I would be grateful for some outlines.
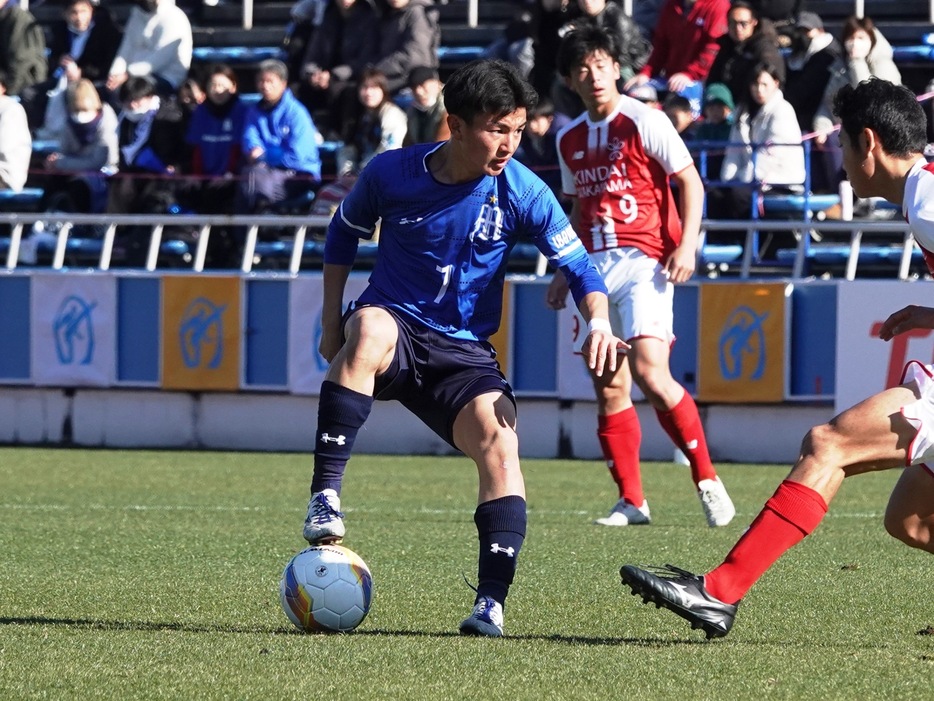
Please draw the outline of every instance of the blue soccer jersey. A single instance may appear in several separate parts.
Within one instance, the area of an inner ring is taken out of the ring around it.
[[[454,338],[485,340],[498,329],[501,317],[503,286],[509,252],[521,238],[533,242],[551,263],[565,272],[576,301],[592,291],[607,292],[603,282],[551,190],[526,167],[512,159],[499,176],[484,176],[465,184],[440,184],[428,170],[427,158],[439,144],[423,144],[379,154],[364,170],[350,193],[343,201],[328,228],[325,263],[351,265],[359,239],[371,239],[379,221],[378,256],[368,285],[357,303],[383,305],[410,315],[429,327]]]

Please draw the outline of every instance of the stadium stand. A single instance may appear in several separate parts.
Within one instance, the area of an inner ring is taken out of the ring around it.
[[[797,220],[801,225],[791,231],[792,245],[778,248],[770,262],[775,274],[838,274],[850,277],[863,270],[889,271],[901,277],[912,274],[917,256],[898,233],[892,236],[872,229],[871,235],[857,227],[827,235],[821,219],[824,212],[840,201],[838,195],[815,195],[807,192],[802,195],[765,196],[761,201],[764,219]],[[247,100],[259,97],[250,92],[258,63],[267,58],[284,56],[284,42],[294,3],[277,0],[256,0],[250,20],[245,22],[242,3],[231,0],[221,0],[215,3],[198,5],[190,14],[195,42],[192,71],[196,76],[207,64],[220,61],[235,67]],[[931,80],[934,57],[934,29],[927,0],[875,0],[862,6],[894,47],[896,61],[906,85],[918,94],[925,93]],[[464,0],[437,2],[441,24],[440,73],[443,80],[455,69],[478,56],[505,27],[516,12],[513,0],[482,0],[477,3],[477,22],[472,26],[468,21],[470,4]],[[320,230],[313,230],[297,249],[290,233],[271,240],[265,235],[257,236],[254,260],[258,267],[315,266],[320,264]],[[702,249],[700,270],[711,275],[754,275],[756,255],[744,246],[708,244]],[[828,32],[838,36],[844,19],[855,11],[855,0],[808,0],[807,8],[821,15]],[[42,188],[30,187],[20,193],[0,192],[0,213],[35,212],[42,202]],[[101,239],[81,238],[81,226],[66,234],[68,260],[92,261],[101,255]],[[160,245],[160,262],[196,265],[198,256],[190,242],[167,240]],[[543,272],[536,250],[519,246],[512,257],[517,271]],[[333,177],[339,142],[325,142],[321,147],[324,181]],[[44,26],[60,18],[60,7],[54,3],[37,3],[30,10]],[[132,5],[120,0],[108,4],[117,22],[124,24]],[[10,250],[10,240],[0,223],[0,256]],[[756,240],[764,226],[760,220],[750,232],[750,240]],[[51,258],[62,259],[61,248],[57,243]]]

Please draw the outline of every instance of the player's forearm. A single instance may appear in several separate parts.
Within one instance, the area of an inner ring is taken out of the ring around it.
[[[608,300],[607,295],[602,292],[590,292],[583,297],[578,305],[578,309],[585,320],[589,323],[593,320],[603,320],[607,322],[606,330],[609,331]]]
[[[343,296],[345,287],[352,266],[324,263],[323,268],[323,290],[322,313],[322,325],[326,328],[335,324],[339,325],[343,312]]]
[[[695,169],[691,168],[692,172],[679,179],[680,207],[682,215],[682,247],[689,246],[696,250],[698,243],[703,212],[704,190],[703,183]]]

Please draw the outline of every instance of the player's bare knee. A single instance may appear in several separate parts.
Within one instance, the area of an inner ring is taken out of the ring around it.
[[[813,459],[815,463],[830,469],[838,469],[842,467],[841,460],[842,456],[841,437],[838,431],[831,424],[821,424],[810,429],[803,439],[801,447],[801,459]]]
[[[883,521],[886,532],[897,540],[911,547],[929,551],[932,540],[932,535],[928,526],[916,518],[906,518],[903,513],[887,510]]]
[[[347,337],[348,361],[352,363],[357,362],[377,362],[394,348],[398,335],[398,329],[393,318],[383,310],[362,309],[351,317],[347,324],[345,331]]]

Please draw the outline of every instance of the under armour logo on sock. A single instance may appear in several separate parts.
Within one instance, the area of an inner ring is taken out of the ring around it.
[[[686,444],[686,450],[691,451],[696,450],[698,446],[698,441],[699,440],[695,439]]]
[[[504,553],[510,557],[514,557],[515,549],[511,546],[506,548],[500,547],[498,543],[493,543],[491,546],[491,552],[495,554],[498,553]]]
[[[320,438],[321,441],[325,443],[333,442],[340,446],[345,445],[346,439],[344,435],[340,435],[335,437],[331,437],[328,433],[323,433]]]

